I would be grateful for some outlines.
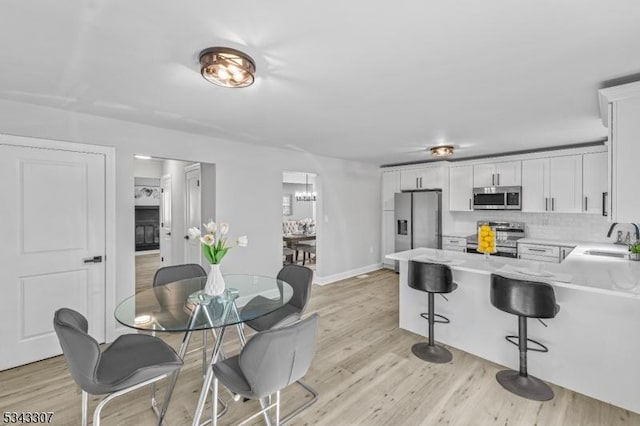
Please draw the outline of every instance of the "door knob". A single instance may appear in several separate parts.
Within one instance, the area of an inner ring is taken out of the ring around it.
[[[189,236],[187,235],[185,235],[184,238],[185,240],[189,240]]]
[[[102,261],[102,256],[94,256],[94,257],[82,259],[85,264],[94,263],[101,263]]]

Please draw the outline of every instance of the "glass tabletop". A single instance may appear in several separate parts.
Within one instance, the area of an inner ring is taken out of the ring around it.
[[[117,306],[114,314],[117,321],[125,326],[136,329],[150,331],[182,332],[223,327],[255,319],[274,311],[283,306],[292,298],[293,290],[289,284],[277,278],[253,275],[225,275],[226,290],[222,296],[208,296],[202,290],[206,283],[206,276],[178,281],[161,286],[150,288],[124,300]]]

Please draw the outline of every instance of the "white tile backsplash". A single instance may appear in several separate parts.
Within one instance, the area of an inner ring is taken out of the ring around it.
[[[604,216],[587,214],[539,213],[531,213],[500,211],[493,212],[479,211],[472,212],[449,212],[449,223],[445,223],[445,232],[465,232],[474,233],[477,221],[484,220],[511,221],[525,222],[526,226],[526,236],[530,238],[557,240],[600,242],[614,241],[618,230],[622,231],[625,236],[627,232],[631,232],[631,239],[635,241],[635,228],[630,224],[621,224],[617,226],[611,239],[605,238],[611,225]]]

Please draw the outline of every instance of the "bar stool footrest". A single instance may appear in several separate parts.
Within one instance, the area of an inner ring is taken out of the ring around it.
[[[450,320],[446,317],[442,315],[438,314],[434,314],[434,317],[436,318],[440,318],[438,321],[438,319],[434,319],[434,323],[440,323],[449,324],[450,322]],[[430,318],[428,317],[429,313],[427,312],[423,313],[421,313],[420,316],[425,319],[427,320]]]
[[[527,342],[530,342],[534,344],[534,345],[538,345],[538,347],[530,347],[527,345],[526,351],[530,351],[542,352],[545,353],[549,351],[549,350],[545,345],[535,340],[528,338],[527,337]],[[518,343],[519,336],[515,335],[508,335],[510,336],[505,336],[505,339],[512,344],[519,347],[519,341]]]

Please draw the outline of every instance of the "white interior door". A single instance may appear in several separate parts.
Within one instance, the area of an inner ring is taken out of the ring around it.
[[[172,265],[172,181],[171,175],[165,175],[161,177],[161,195],[160,217],[161,226],[160,233],[160,244],[161,266],[168,266]]]
[[[199,163],[185,168],[185,180],[186,188],[185,192],[186,218],[186,226],[183,232],[185,240],[185,263],[192,263],[201,264],[201,253],[200,242],[188,239],[187,230],[192,227],[196,227],[200,229],[202,221],[201,214],[201,169]]]
[[[0,260],[0,286],[2,290],[0,301],[0,370],[28,363],[59,354],[61,350],[52,325],[54,312],[61,307],[68,307],[78,311],[88,318],[89,332],[99,343],[105,341],[105,155],[58,150],[0,145],[0,192],[2,199],[0,206]]]

